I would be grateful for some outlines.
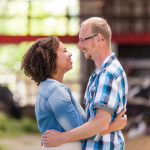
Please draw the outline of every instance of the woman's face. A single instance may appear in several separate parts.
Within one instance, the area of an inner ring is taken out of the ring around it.
[[[57,61],[56,59],[57,63],[57,71],[60,72],[64,73],[70,70],[71,68],[72,70],[72,58],[71,60],[72,53],[68,51],[67,50],[65,47],[65,46],[61,41],[59,44],[59,47],[57,51]]]

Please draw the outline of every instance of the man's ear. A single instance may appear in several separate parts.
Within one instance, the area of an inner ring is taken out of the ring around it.
[[[100,34],[97,35],[97,40],[98,42],[102,40],[103,42],[104,40],[104,39],[102,35]]]
[[[101,41],[100,40],[100,34],[98,34],[97,37],[97,42]]]

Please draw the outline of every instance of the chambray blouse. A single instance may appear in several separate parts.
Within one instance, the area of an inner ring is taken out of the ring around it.
[[[39,130],[42,134],[47,130],[53,129],[57,130],[61,132],[70,130],[81,125],[86,122],[86,115],[84,111],[78,102],[75,101],[69,88],[56,80],[48,78],[44,81],[40,83],[39,88],[37,93],[37,97],[35,107],[35,112]]]

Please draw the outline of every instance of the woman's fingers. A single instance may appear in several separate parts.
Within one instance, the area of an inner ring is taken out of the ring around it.
[[[127,109],[125,108],[116,116],[123,117],[121,116],[125,115],[125,113]]]

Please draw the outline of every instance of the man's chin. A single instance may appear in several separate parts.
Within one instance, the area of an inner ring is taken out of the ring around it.
[[[87,59],[91,59],[91,55],[85,54],[85,58]]]

